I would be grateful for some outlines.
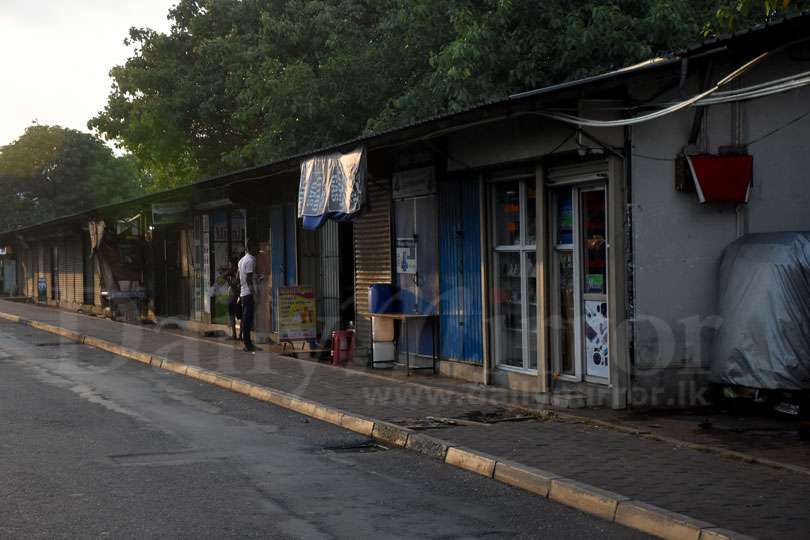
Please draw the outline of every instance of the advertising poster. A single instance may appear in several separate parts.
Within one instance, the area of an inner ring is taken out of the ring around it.
[[[280,340],[297,341],[316,339],[316,306],[313,288],[309,286],[295,286],[293,287],[279,287],[278,292],[278,310],[279,336]]]
[[[415,239],[409,238],[398,238],[396,248],[396,265],[397,273],[402,274],[417,274],[417,244]]]

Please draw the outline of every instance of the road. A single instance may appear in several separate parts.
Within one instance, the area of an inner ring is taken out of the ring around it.
[[[640,534],[503,485],[402,450],[367,447],[368,440],[356,434],[204,383],[143,365],[21,325],[0,322],[0,538],[254,537],[271,538],[641,538]]]

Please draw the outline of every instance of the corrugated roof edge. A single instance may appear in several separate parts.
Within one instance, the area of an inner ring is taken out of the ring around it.
[[[801,11],[794,13],[785,15],[778,17],[773,20],[751,26],[737,31],[721,34],[715,37],[690,45],[683,49],[671,52],[670,55],[675,56],[686,56],[720,44],[726,43],[734,39],[746,36],[750,34],[759,32],[801,18],[810,17],[810,11]]]
[[[0,232],[0,239],[63,223],[129,206],[146,203],[156,198],[171,198],[179,195],[186,190],[224,186],[248,179],[239,177],[246,175],[270,176],[286,171],[289,167],[281,169],[284,164],[299,161],[304,158],[323,153],[336,151],[360,144],[367,144],[371,142],[396,133],[405,134],[409,131],[436,122],[468,114],[494,106],[550,94],[577,87],[589,85],[664,67],[713,47],[717,47],[750,34],[756,34],[797,19],[810,19],[810,11],[802,11],[731,33],[724,34],[689,46],[684,49],[663,54],[661,60],[656,62],[646,62],[593,76],[561,83],[512,95],[502,99],[496,99],[480,103],[463,110],[435,115],[409,124],[358,137],[335,144],[306,151],[263,164],[234,171],[225,174],[202,179],[194,183],[116,203],[93,208],[79,213],[16,229]]]

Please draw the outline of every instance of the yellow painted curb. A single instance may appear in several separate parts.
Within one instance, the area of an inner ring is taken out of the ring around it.
[[[108,342],[92,336],[85,336],[83,342],[87,345],[103,350],[110,352],[108,347],[112,344]]]
[[[205,376],[205,370],[197,366],[188,365],[186,371],[185,375],[194,379],[204,381],[203,377]]]
[[[620,502],[616,510],[615,521],[622,525],[642,531],[661,538],[673,540],[700,540],[702,530],[713,526],[709,523],[701,521],[654,506],[641,502],[632,500]]]
[[[0,318],[4,319],[11,322],[18,323],[20,323],[24,320],[20,317],[15,315],[0,312]]]
[[[315,411],[316,407],[314,403],[296,396],[292,395],[290,396],[285,396],[281,399],[289,399],[290,401],[289,408],[294,411],[308,416],[313,416]]]
[[[312,416],[317,419],[336,425],[340,426],[342,423],[343,412],[330,407],[316,404]]]
[[[483,455],[479,453],[466,449],[458,447],[450,447],[447,451],[445,462],[449,464],[487,477],[492,478],[494,473],[496,462],[495,458]]]
[[[77,332],[37,321],[29,321],[28,326],[60,336],[75,342],[81,343],[83,339],[83,336]]]
[[[218,374],[214,374],[214,379],[213,384],[220,387],[230,390],[232,387],[234,379],[228,376]]]
[[[498,461],[495,466],[494,475],[494,479],[504,483],[547,498],[550,488],[550,483],[552,479],[560,478],[560,476],[552,473],[514,462],[506,461]]]
[[[613,521],[615,516],[617,507],[620,502],[629,500],[629,498],[616,493],[594,487],[583,483],[568,479],[561,478],[550,480],[549,499],[600,517],[609,521]]]
[[[374,429],[374,422],[371,420],[347,413],[344,413],[341,419],[341,427],[366,436],[371,437]]]
[[[122,353],[116,353],[131,359],[138,361],[142,363],[151,365],[152,361],[152,355],[142,352],[121,347]]]
[[[272,393],[268,388],[255,385],[250,391],[249,396],[255,399],[262,401],[269,402],[271,401]]]
[[[283,408],[291,410],[295,410],[295,399],[289,394],[272,389],[266,387],[264,396],[265,401]]]
[[[234,378],[232,382],[231,389],[233,391],[250,397],[251,390],[256,386],[246,381],[236,378]]]
[[[188,365],[178,362],[170,360],[163,358],[161,358],[160,368],[181,375],[186,376],[188,371]],[[154,363],[154,357],[153,360]]]
[[[719,528],[709,528],[701,531],[700,540],[756,540],[754,537],[738,533],[727,529]]]
[[[217,379],[218,375],[211,371],[204,368],[199,368],[199,373],[198,371],[200,381],[212,384],[216,384]]]

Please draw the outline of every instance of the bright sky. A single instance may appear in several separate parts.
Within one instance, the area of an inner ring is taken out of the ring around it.
[[[88,132],[86,122],[104,107],[111,85],[108,73],[114,65],[122,64],[130,55],[130,50],[122,44],[131,26],[146,27],[168,32],[169,26],[166,16],[177,0],[0,0],[0,147],[17,138],[35,120],[40,124],[55,124]]]

